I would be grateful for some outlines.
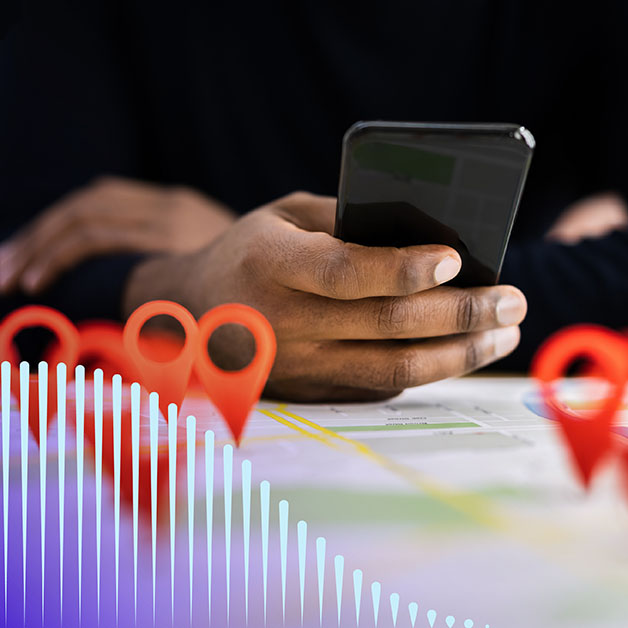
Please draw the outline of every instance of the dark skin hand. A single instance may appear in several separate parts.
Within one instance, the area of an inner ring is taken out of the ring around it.
[[[201,248],[232,224],[236,217],[223,205],[189,188],[178,186],[163,186],[115,177],[102,177],[67,195],[43,211],[10,239],[0,244],[0,294],[18,290],[31,294],[37,294],[51,285],[64,272],[91,256],[122,252],[185,252]]]
[[[368,248],[341,242],[331,236],[336,199],[297,192],[237,219],[223,204],[187,188],[163,186],[110,177],[99,179],[59,200],[0,247],[0,293],[20,290],[36,294],[54,282],[59,275],[91,256],[122,251],[139,251],[157,254],[135,268],[128,283],[125,304],[127,314],[144,301],[162,297],[185,304],[197,317],[215,305],[226,302],[244,302],[262,311],[272,323],[278,340],[278,354],[266,392],[275,397],[305,400],[379,399],[391,396],[408,387],[463,373],[486,364],[511,351],[518,344],[518,324],[525,314],[525,300],[519,291],[507,286],[467,289],[439,286],[459,272],[460,261],[456,251],[445,246],[421,246],[405,248]],[[223,366],[243,365],[251,352],[250,338],[236,329],[222,330],[211,339],[212,357]]]
[[[515,287],[499,286],[465,289],[439,285],[457,275],[461,262],[455,250],[441,245],[418,246],[401,249],[365,247],[340,241],[332,236],[336,199],[296,192],[241,217],[212,242],[198,251],[165,255],[145,261],[135,268],[127,286],[125,305],[127,314],[148,299],[169,299],[182,303],[197,317],[220,303],[241,302],[260,310],[271,321],[277,337],[278,353],[266,390],[266,395],[303,401],[383,399],[397,394],[405,388],[472,371],[510,353],[520,341],[518,325],[526,314],[526,299]],[[211,344],[218,362],[247,354],[251,347],[245,334],[229,333]]]
[[[625,202],[618,194],[611,192],[606,192],[582,199],[569,207],[562,213],[547,234],[547,238],[566,244],[576,244],[586,238],[602,237],[613,230],[626,229],[628,225],[628,208]]]

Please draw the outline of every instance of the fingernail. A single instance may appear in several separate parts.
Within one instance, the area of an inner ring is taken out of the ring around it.
[[[434,279],[437,284],[441,284],[455,277],[458,273],[461,267],[461,263],[458,259],[451,257],[447,257],[437,265],[434,272]]]
[[[520,337],[519,328],[515,326],[509,327],[493,330],[494,338],[494,350],[496,356],[503,356],[510,353],[515,349],[519,342]]]
[[[525,301],[519,297],[511,294],[503,297],[498,301],[496,308],[496,317],[499,324],[505,326],[517,324],[521,322],[525,314],[526,308]]]

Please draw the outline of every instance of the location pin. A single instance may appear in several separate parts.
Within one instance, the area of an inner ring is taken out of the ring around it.
[[[626,353],[626,341],[621,335],[605,328],[591,325],[577,325],[558,332],[542,345],[534,359],[531,374],[540,381],[541,389],[547,409],[560,424],[563,436],[584,487],[589,486],[593,473],[605,456],[613,447],[611,428],[615,416],[623,399],[623,390],[628,377],[628,357]],[[568,366],[582,357],[594,364],[595,372],[603,373],[605,379],[614,387],[599,410],[590,416],[584,417],[569,409],[556,398],[553,382],[563,376]]]
[[[79,334],[79,363],[85,366],[89,366],[91,372],[97,368],[103,369],[105,380],[109,380],[116,374],[121,375],[124,381],[130,383],[139,379],[139,375],[134,365],[128,356],[123,343],[123,328],[121,324],[111,321],[88,321],[77,326]]]
[[[271,325],[263,315],[251,307],[240,304],[225,304],[208,311],[199,321],[199,337],[197,358],[195,364],[195,370],[208,395],[227,423],[236,443],[239,444],[245,424],[252,408],[259,399],[267,380],[273,364],[276,352],[276,340]],[[219,327],[226,324],[239,324],[247,328],[255,339],[256,349],[255,355],[249,364],[239,371],[226,371],[217,367],[208,355],[207,344],[213,332]]]
[[[71,321],[64,314],[45,306],[33,305],[20,308],[7,315],[0,326],[0,361],[7,359],[12,360],[12,391],[15,397],[19,399],[19,369],[15,358],[17,354],[13,342],[18,333],[25,329],[36,327],[42,327],[50,330],[56,335],[57,341],[52,345],[52,349],[46,352],[46,357],[49,365],[48,398],[48,425],[57,408],[57,364],[62,362],[66,364],[68,372],[72,372],[78,362],[79,348],[79,335]],[[30,399],[29,408],[29,427],[39,445],[39,405],[36,401],[38,397],[38,380],[34,378],[30,380],[29,395]]]
[[[168,301],[151,301],[142,305],[133,312],[127,321],[123,333],[124,348],[141,378],[141,383],[148,392],[157,392],[159,396],[159,405],[162,414],[167,421],[169,403],[175,403],[179,409],[185,395],[197,351],[198,335],[198,325],[189,311],[179,304]],[[140,332],[144,324],[150,319],[160,315],[169,315],[181,324],[185,333],[185,340],[180,352],[174,359],[167,361],[156,361],[145,356],[141,351]]]

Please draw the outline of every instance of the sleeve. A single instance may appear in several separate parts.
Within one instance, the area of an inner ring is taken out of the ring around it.
[[[527,316],[521,327],[522,339],[519,348],[495,366],[507,370],[527,370],[539,344],[554,332],[565,326],[580,323],[595,323],[619,330],[628,328],[628,230],[615,232],[598,239],[588,239],[574,245],[563,245],[542,239],[513,242],[507,254],[500,282],[518,286],[526,295],[529,307]],[[577,127],[565,130],[583,138],[573,178],[580,182],[582,196],[608,190],[617,191],[628,203],[628,83],[625,79],[625,68],[628,63],[628,40],[624,34],[628,25],[628,4],[620,0],[604,0],[593,15],[588,66],[580,69],[580,95],[574,95],[574,107],[579,107],[581,120]]]
[[[522,340],[515,352],[498,363],[497,367],[506,370],[525,370],[529,368],[530,362],[542,341],[562,327],[579,323],[593,323],[620,330],[628,327],[628,231],[623,230],[614,232],[603,238],[585,240],[575,245],[564,245],[548,241],[534,240],[515,244],[510,248],[502,270],[501,283],[515,285],[523,291],[528,301],[528,315],[521,326]]]
[[[0,42],[0,202],[0,240],[4,239],[61,196],[103,174],[114,174],[142,178],[141,159],[133,94],[134,87],[126,74],[122,50],[123,32],[116,2],[90,1],[82,3],[65,0],[53,3],[38,0],[23,4]],[[73,318],[121,316],[120,300],[128,274],[142,256],[120,255],[90,260],[69,272],[37,301],[59,308]],[[19,296],[0,297],[0,314],[28,301]]]

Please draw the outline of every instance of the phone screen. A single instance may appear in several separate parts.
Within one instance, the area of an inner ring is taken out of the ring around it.
[[[427,244],[445,244],[456,249],[462,258],[462,272],[451,282],[458,285],[489,285],[497,282],[508,240],[532,155],[534,140],[529,131],[518,125],[375,123],[358,123],[348,131],[344,141],[335,235],[343,240],[369,246],[404,246]]]

